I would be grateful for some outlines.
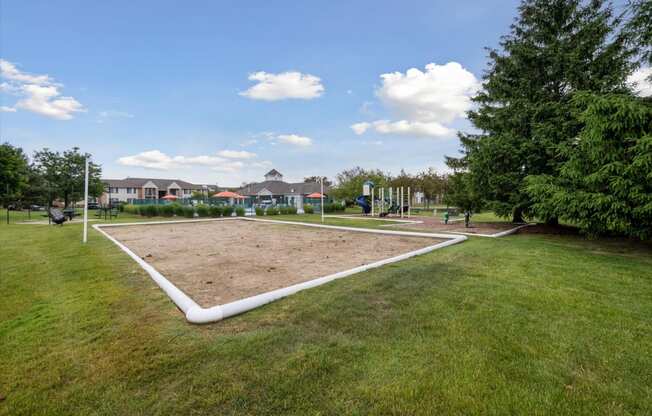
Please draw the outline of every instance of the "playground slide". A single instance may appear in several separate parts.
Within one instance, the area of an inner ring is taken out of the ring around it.
[[[371,207],[369,203],[367,201],[365,196],[361,195],[356,199],[356,203],[360,206],[362,207],[364,214],[369,214],[371,211]]]

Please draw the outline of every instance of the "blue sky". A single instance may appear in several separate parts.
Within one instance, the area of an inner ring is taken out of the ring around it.
[[[273,166],[293,180],[312,175],[334,176],[340,170],[358,165],[397,173],[402,168],[412,172],[432,166],[443,169],[443,155],[456,154],[459,146],[454,130],[469,128],[462,114],[486,64],[485,46],[495,46],[516,15],[517,0],[383,2],[379,1],[331,2],[95,1],[0,1],[3,71],[1,138],[30,152],[43,147],[62,150],[76,145],[102,163],[105,177],[145,176],[174,177],[199,182],[235,185],[258,178]]]

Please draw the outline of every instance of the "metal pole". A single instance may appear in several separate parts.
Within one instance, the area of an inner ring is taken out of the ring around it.
[[[402,187],[400,187],[400,215],[402,219],[404,215],[403,205],[404,203],[404,188]]]
[[[324,220],[324,198],[323,181],[323,177],[320,177],[320,186],[321,210],[321,221],[323,224]]]
[[[83,227],[83,243],[87,243],[87,237],[88,231],[87,227],[88,219],[88,193],[89,171],[89,164],[88,157],[86,157],[85,164],[85,173],[84,196],[84,204]]]
[[[411,202],[411,195],[410,188],[408,185],[407,192],[407,200],[408,208],[407,217],[410,218]]]
[[[371,191],[371,215],[373,218],[374,214],[374,188],[372,188]]]

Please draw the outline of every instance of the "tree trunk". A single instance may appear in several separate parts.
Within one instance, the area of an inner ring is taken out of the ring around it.
[[[523,218],[523,214],[521,209],[519,208],[515,208],[513,212],[513,217],[512,222],[515,223],[520,223],[524,222]]]
[[[557,217],[552,217],[554,218],[550,218],[546,221],[546,225],[555,226],[559,225],[559,222]]]

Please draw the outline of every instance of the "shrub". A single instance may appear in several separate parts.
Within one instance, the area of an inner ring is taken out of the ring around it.
[[[202,204],[196,207],[196,211],[199,217],[207,217],[209,214],[209,210],[207,206]]]
[[[131,204],[128,204],[124,206],[124,212],[132,214],[136,214],[137,212],[137,208],[135,205]]]
[[[314,212],[314,208],[313,206],[309,204],[305,204],[303,207],[304,211],[304,213],[309,214],[313,214]]]
[[[171,217],[173,216],[175,211],[175,207],[174,206],[170,204],[166,204],[159,207],[159,214],[162,216],[167,217]]]
[[[256,207],[255,210],[255,215],[258,216],[262,216],[266,213],[265,212],[264,208],[260,207]]]
[[[146,205],[144,208],[144,215],[148,217],[153,217],[158,215],[158,206],[156,205]],[[141,215],[143,215],[143,211],[141,208]]]
[[[120,203],[118,206],[118,211],[120,212],[124,212],[125,208],[125,204],[124,203]]]
[[[287,207],[284,206],[279,208],[279,213],[282,215],[287,215],[288,213],[288,207]]]
[[[293,206],[287,208],[287,214],[293,215],[297,214],[297,208]]]
[[[335,208],[333,204],[331,203],[325,203],[323,207],[324,212],[327,213],[331,213],[335,211]]]
[[[209,215],[212,217],[216,218],[222,216],[223,210],[221,206],[210,206],[209,211]]]
[[[228,205],[223,207],[223,216],[226,217],[231,217],[234,211],[234,207]]]
[[[268,207],[266,211],[266,215],[279,215],[279,209],[275,207]]]
[[[184,206],[179,204],[175,204],[174,207],[174,214],[177,216],[183,216],[185,215],[185,211]]]
[[[189,205],[187,206],[185,206],[182,208],[183,212],[183,216],[187,218],[193,218],[195,213],[195,208]]]
[[[241,217],[245,216],[245,209],[243,207],[239,206],[235,208],[236,215],[239,217]]]

